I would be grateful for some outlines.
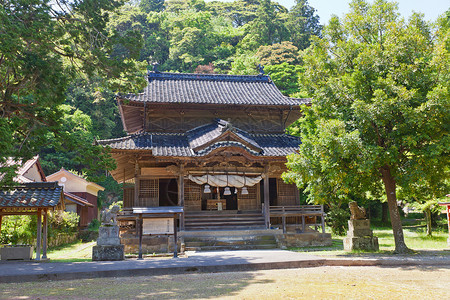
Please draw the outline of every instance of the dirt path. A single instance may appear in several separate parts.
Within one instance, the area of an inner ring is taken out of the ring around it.
[[[109,278],[15,284],[0,284],[0,299],[157,299],[210,299],[214,298],[227,299],[299,299],[304,298],[327,299],[448,299],[447,290],[450,283],[450,268],[424,267],[383,268],[379,267],[319,267],[312,268],[250,272],[194,274],[163,276],[123,278]]]

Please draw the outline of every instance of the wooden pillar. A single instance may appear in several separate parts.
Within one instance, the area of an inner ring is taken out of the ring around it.
[[[184,208],[184,165],[182,164],[180,164],[179,174],[178,185],[178,206],[180,206]],[[182,230],[182,232],[185,228],[184,215],[184,211],[180,216],[180,230]]]
[[[446,209],[447,214],[447,218],[448,228],[449,236],[447,240],[447,245],[450,246],[450,204],[448,204],[446,205],[447,211]]]
[[[37,228],[36,247],[36,260],[40,261],[41,249],[41,243],[42,225],[41,210],[42,209],[38,208],[37,213]]]
[[[324,215],[325,215],[324,211],[324,207],[325,206],[321,205],[321,220],[322,232],[325,233],[325,224]]]
[[[138,219],[139,221],[139,250],[138,259],[141,260],[143,259],[142,248],[143,230],[143,219],[142,214],[140,214]]]
[[[139,171],[139,167],[137,161],[135,163],[135,168],[134,179],[135,183],[134,190],[134,198],[133,205],[134,207],[138,207],[139,205],[139,177],[138,179]]]
[[[43,253],[42,257],[43,259],[47,259],[47,255],[48,239],[48,208],[44,209],[43,220]]]
[[[177,245],[177,214],[174,214],[173,218],[174,226],[174,258],[175,258],[179,257],[177,255],[178,250]]]
[[[264,179],[264,208],[265,218],[266,228],[269,229],[270,225],[270,206],[269,181],[269,177],[268,166],[267,164],[265,168]]]

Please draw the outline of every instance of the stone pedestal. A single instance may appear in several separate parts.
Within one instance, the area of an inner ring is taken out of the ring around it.
[[[379,251],[378,238],[373,236],[373,232],[370,228],[370,220],[367,219],[361,220],[352,219],[348,221],[349,229],[347,233],[347,237],[343,239],[344,246],[344,250],[349,251],[356,250],[375,251]]]
[[[31,260],[32,258],[34,247],[32,246],[14,246],[10,247],[6,246],[7,247],[0,248],[0,254],[1,260]]]
[[[101,226],[99,229],[99,236],[97,240],[97,245],[120,245],[119,230],[119,226]]]
[[[111,261],[124,260],[124,245],[120,245],[119,231],[119,227],[116,225],[112,226],[101,226],[99,229],[99,237],[97,241],[97,245],[93,247],[93,251],[92,258],[93,261]]]

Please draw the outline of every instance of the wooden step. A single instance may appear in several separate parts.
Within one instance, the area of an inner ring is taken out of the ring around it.
[[[247,211],[243,212],[239,211],[204,211],[200,212],[187,212],[185,216],[185,230],[230,230],[253,229],[263,229],[265,226],[265,221],[264,217],[260,211]]]

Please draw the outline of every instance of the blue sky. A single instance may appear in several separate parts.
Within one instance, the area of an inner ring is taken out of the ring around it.
[[[399,5],[399,11],[402,17],[408,18],[413,11],[424,13],[426,20],[433,21],[440,15],[444,13],[450,6],[450,0],[398,0],[396,1]],[[350,10],[348,4],[351,0],[308,0],[309,5],[315,8],[320,18],[320,22],[323,24],[327,23],[331,15],[334,14],[341,17]],[[295,4],[295,0],[275,0],[284,6],[289,9]]]

